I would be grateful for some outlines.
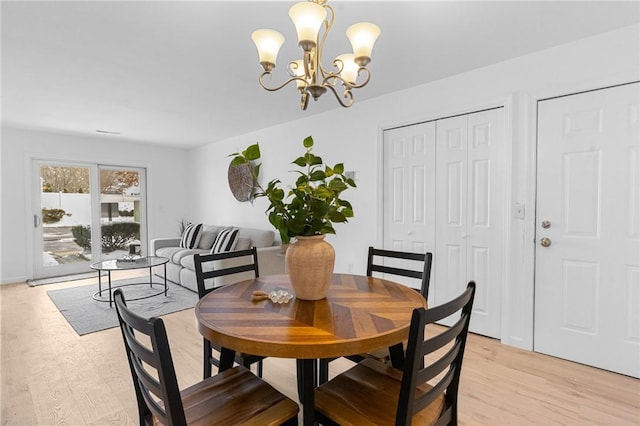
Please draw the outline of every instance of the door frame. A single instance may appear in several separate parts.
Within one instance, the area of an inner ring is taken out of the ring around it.
[[[509,339],[510,333],[510,301],[515,297],[506,283],[512,282],[512,254],[510,249],[513,221],[512,209],[514,188],[513,169],[513,141],[516,140],[513,129],[513,125],[515,121],[517,94],[511,94],[505,97],[496,97],[485,102],[463,104],[455,109],[444,110],[399,121],[384,123],[378,126],[376,150],[377,158],[376,164],[377,168],[376,209],[377,216],[376,243],[381,248],[383,244],[384,212],[383,198],[384,180],[384,145],[384,134],[385,130],[453,117],[491,109],[502,108],[504,115],[504,147],[502,155],[504,165],[505,175],[513,177],[504,183],[502,191],[504,202],[502,207],[504,220],[502,226],[502,243],[504,247],[500,286],[501,290],[501,342],[511,344]]]
[[[26,230],[26,251],[24,255],[26,256],[27,280],[34,278],[35,264],[34,254],[35,250],[35,230],[33,224],[34,202],[34,187],[32,179],[34,173],[33,166],[35,161],[84,165],[91,165],[128,169],[141,169],[145,172],[141,176],[141,184],[145,186],[140,198],[144,200],[141,209],[141,215],[144,215],[145,222],[140,231],[140,239],[143,251],[142,255],[147,255],[149,230],[152,226],[153,218],[148,215],[149,205],[151,201],[149,176],[153,173],[150,163],[138,162],[109,160],[104,161],[81,154],[76,158],[70,160],[68,157],[49,152],[45,153],[27,152],[24,156],[24,184],[26,211],[24,226]]]

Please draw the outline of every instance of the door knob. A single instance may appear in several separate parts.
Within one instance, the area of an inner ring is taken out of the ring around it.
[[[549,247],[551,244],[551,240],[549,238],[545,237],[542,237],[540,241],[541,246],[545,247]]]

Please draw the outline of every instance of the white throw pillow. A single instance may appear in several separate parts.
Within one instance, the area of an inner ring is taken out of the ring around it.
[[[239,228],[232,228],[223,230],[218,234],[214,243],[211,250],[212,254],[218,253],[229,252],[234,250],[237,243]]]
[[[180,243],[180,247],[183,248],[192,249],[197,247],[201,236],[201,232],[203,225],[199,224],[195,225],[190,223],[185,229],[182,235]]]

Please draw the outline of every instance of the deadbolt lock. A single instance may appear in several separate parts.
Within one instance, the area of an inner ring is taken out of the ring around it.
[[[541,224],[542,228],[546,229],[550,228],[551,224],[550,221],[546,220],[543,220]]]
[[[545,247],[549,247],[551,244],[551,240],[549,238],[545,237],[542,237],[540,241],[541,246]]]

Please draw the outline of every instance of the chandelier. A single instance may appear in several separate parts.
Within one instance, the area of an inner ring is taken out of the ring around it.
[[[290,78],[277,87],[269,87],[264,81],[266,76],[271,77],[271,72],[275,68],[277,55],[285,40],[283,35],[277,31],[268,29],[255,30],[251,35],[258,51],[259,61],[264,71],[259,77],[259,84],[268,91],[276,91],[295,81],[301,97],[300,106],[302,110],[307,110],[310,95],[315,101],[329,89],[333,92],[341,106],[348,108],[353,104],[352,89],[364,87],[370,81],[370,73],[366,66],[371,60],[371,52],[374,44],[380,33],[380,27],[370,23],[358,23],[350,26],[346,31],[354,52],[339,55],[333,61],[331,70],[325,69],[322,64],[322,55],[325,42],[334,21],[334,10],[324,3],[328,0],[308,0],[310,1],[297,3],[290,8],[289,15],[297,29],[298,45],[302,50],[302,58],[288,63],[287,70]]]

